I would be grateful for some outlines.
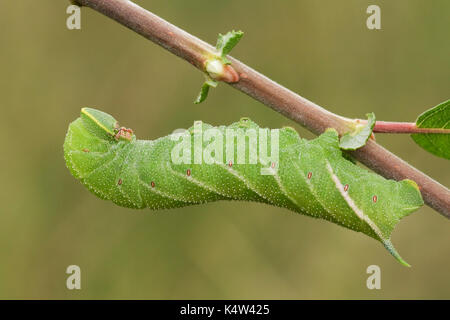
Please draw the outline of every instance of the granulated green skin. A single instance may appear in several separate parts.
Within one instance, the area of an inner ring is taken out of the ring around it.
[[[221,200],[255,201],[282,207],[306,215],[327,220],[352,230],[358,231],[378,240],[404,265],[408,265],[396,252],[390,241],[391,234],[398,221],[424,204],[416,184],[412,180],[392,181],[361,168],[344,158],[339,147],[338,133],[331,129],[314,140],[304,140],[291,128],[282,128],[279,132],[279,162],[275,175],[260,175],[261,164],[237,164],[233,163],[211,164],[174,164],[171,159],[171,151],[178,142],[171,140],[169,136],[153,140],[137,140],[133,134],[131,141],[113,137],[117,123],[113,117],[95,109],[83,108],[79,118],[70,124],[64,144],[64,153],[67,165],[73,175],[98,197],[112,201],[120,206],[134,208],[166,209]],[[258,129],[258,125],[247,119],[232,124],[227,128]],[[223,126],[217,128],[223,132],[227,127]],[[203,124],[204,130],[212,126]],[[193,145],[194,134],[191,135]],[[247,142],[246,155],[249,147]]]

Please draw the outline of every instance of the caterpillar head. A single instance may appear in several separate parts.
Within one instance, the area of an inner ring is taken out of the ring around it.
[[[91,108],[86,107],[81,109],[81,118],[84,125],[89,131],[97,136],[102,139],[114,139],[117,141],[122,140],[126,140],[131,141],[134,135],[132,130],[124,127],[120,127],[117,120],[110,115],[101,111]]]

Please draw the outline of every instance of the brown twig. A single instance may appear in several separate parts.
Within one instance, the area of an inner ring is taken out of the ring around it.
[[[400,122],[396,122],[376,121],[373,132],[378,133],[401,133],[410,134],[419,133],[442,134],[450,134],[450,129],[434,128],[418,128],[415,123]],[[360,122],[363,123],[363,121]]]
[[[382,133],[405,134],[427,133],[432,134],[450,134],[450,129],[438,128],[420,128],[416,126],[416,123],[404,122],[394,122],[380,121],[376,121],[373,130],[374,133]],[[366,124],[368,120],[358,119],[354,120],[354,122],[358,124]]]
[[[76,0],[80,5],[89,7],[109,17],[187,61],[204,72],[204,64],[207,58],[216,54],[214,47],[193,36],[150,12],[127,0]],[[352,121],[332,113],[278,84],[232,57],[228,57],[240,77],[239,81],[230,85],[261,102],[300,124],[316,134],[320,134],[326,129],[331,127],[336,129],[340,134],[352,128]],[[450,219],[450,191],[445,187],[385,149],[372,140],[369,140],[366,146],[352,153],[356,158],[370,168],[385,177],[400,180],[408,178],[414,180],[419,186],[426,204]]]

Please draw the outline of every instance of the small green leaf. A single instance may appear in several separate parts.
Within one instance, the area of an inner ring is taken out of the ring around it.
[[[203,85],[199,94],[194,102],[194,104],[198,104],[204,101],[207,97],[209,90],[210,86],[205,82]]]
[[[412,139],[420,146],[429,152],[435,155],[446,159],[450,159],[450,134],[446,133],[419,133],[411,135]],[[416,126],[419,128],[429,128],[450,129],[450,100],[447,100],[421,114],[416,121]]]
[[[376,120],[374,113],[370,113],[366,115],[368,118],[367,124],[363,125],[357,125],[354,131],[345,134],[341,137],[340,142],[340,148],[346,150],[355,150],[364,146],[371,135],[375,124]]]
[[[243,31],[236,31],[232,31],[225,34],[226,35],[219,34],[216,46],[216,49],[219,51],[224,63],[226,64],[230,64],[230,62],[226,57],[236,45],[239,42],[243,35]]]
[[[204,83],[199,94],[194,102],[196,104],[198,104],[202,102],[207,98],[210,86],[214,88],[217,87],[217,82],[211,79],[207,79]]]

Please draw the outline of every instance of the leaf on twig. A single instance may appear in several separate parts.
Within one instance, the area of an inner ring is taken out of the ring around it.
[[[239,42],[243,35],[243,31],[234,31],[234,30],[224,34],[226,35],[219,34],[216,46],[216,48],[220,53],[221,56],[224,63],[225,64],[229,64],[231,63],[226,57],[236,45]]]
[[[351,132],[346,133],[341,137],[340,142],[340,148],[344,150],[355,150],[364,146],[371,135],[375,124],[376,120],[374,113],[370,113],[366,115],[368,118],[367,124],[363,125],[362,124],[356,125],[355,130]]]
[[[429,152],[435,155],[446,159],[450,159],[450,134],[442,133],[418,133],[411,135],[412,139],[420,146]],[[419,116],[416,121],[416,126],[419,128],[429,128],[450,129],[450,100],[448,100],[426,111]]]
[[[207,98],[210,86],[211,87],[215,87],[217,86],[217,82],[213,80],[209,79],[204,82],[204,83],[199,94],[194,102],[196,104],[198,104],[202,102]]]

